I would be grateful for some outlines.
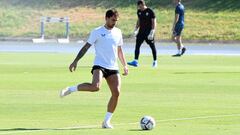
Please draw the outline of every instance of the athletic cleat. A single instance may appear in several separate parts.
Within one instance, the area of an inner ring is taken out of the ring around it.
[[[176,55],[172,55],[172,57],[181,57],[181,54],[174,54]]]
[[[185,53],[186,49],[184,46],[181,50],[181,55],[183,55]]]
[[[157,65],[157,61],[154,61],[152,65],[153,68],[156,68],[158,64]]]
[[[105,122],[105,120],[102,124],[102,128],[107,129],[113,129],[113,126],[109,123],[111,122]]]
[[[134,60],[131,62],[126,63],[131,66],[138,67],[138,62]]]
[[[71,90],[70,92],[69,87],[66,87],[66,88],[60,91],[60,97],[62,98],[70,94],[71,94]]]

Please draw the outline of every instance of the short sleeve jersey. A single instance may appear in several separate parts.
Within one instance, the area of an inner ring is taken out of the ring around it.
[[[113,70],[117,70],[119,69],[118,66],[117,58],[118,58],[117,52],[118,50],[118,46],[122,46],[123,44],[122,34],[121,30],[115,27],[110,30],[107,29],[103,26],[102,26],[93,30],[90,35],[87,41],[89,44],[94,45],[95,49],[95,56],[94,65],[97,65],[103,67],[107,69]]]
[[[146,9],[142,11],[139,9],[137,12],[138,17],[140,25],[140,31],[151,30],[152,28],[152,19],[156,18],[155,17],[155,14],[153,10],[149,8],[146,8]]]
[[[175,12],[175,14],[179,14],[179,18],[177,24],[181,24],[184,25],[184,11],[185,13],[184,9],[185,10],[183,5],[179,3],[176,7]]]

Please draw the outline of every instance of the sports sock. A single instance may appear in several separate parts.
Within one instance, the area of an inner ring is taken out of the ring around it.
[[[67,89],[70,90],[72,92],[74,92],[78,90],[77,86],[72,86]]]
[[[133,60],[138,63],[138,60],[137,59]]]
[[[181,50],[178,50],[178,54],[181,54]]]
[[[105,117],[104,121],[106,122],[110,122],[110,121],[112,117],[113,113],[107,112],[105,116]]]
[[[186,48],[182,45],[180,49],[181,50],[184,48]]]

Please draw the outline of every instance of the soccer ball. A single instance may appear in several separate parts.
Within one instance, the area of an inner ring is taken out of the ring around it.
[[[152,130],[155,126],[156,124],[154,118],[153,118],[150,116],[144,116],[140,121],[140,125],[142,130]]]

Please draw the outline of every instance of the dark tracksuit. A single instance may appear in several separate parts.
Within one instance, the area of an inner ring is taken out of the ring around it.
[[[152,28],[152,19],[156,18],[155,17],[155,14],[152,9],[148,8],[143,11],[139,10],[138,9],[137,13],[140,25],[139,31],[137,36],[136,39],[135,55],[135,59],[137,59],[139,58],[140,48],[143,42],[146,41],[146,42],[150,47],[152,51],[154,61],[155,60],[157,60],[157,54],[155,44],[154,38],[153,40],[149,40],[148,37],[149,34]]]

